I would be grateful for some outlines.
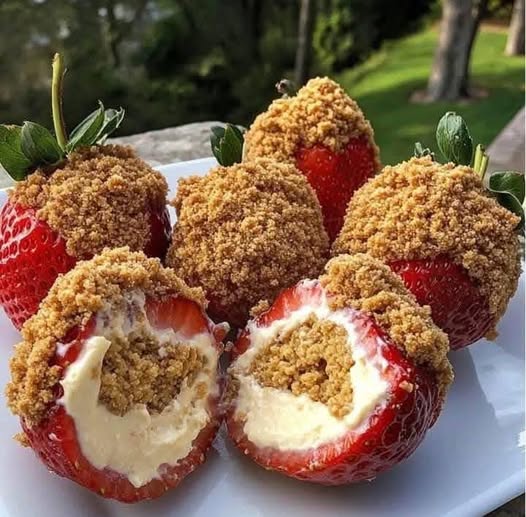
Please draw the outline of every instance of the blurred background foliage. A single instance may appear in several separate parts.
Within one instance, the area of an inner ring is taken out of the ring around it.
[[[299,2],[289,0],[41,0],[0,0],[0,118],[3,123],[16,123],[28,118],[50,126],[49,94],[51,57],[56,50],[63,53],[69,68],[65,88],[66,119],[71,127],[95,107],[99,97],[108,106],[125,106],[127,113],[120,135],[204,120],[227,120],[247,125],[276,96],[274,85],[279,78],[293,74],[297,40]],[[440,4],[435,0],[319,0],[313,25],[310,75],[325,74],[341,78],[348,89],[366,97],[370,91],[364,79],[391,48],[410,34],[427,29],[440,15]],[[488,16],[509,22],[513,0],[488,0]],[[427,76],[433,56],[432,42],[430,47],[425,64],[418,62],[419,71],[425,65]],[[374,123],[376,100],[364,99]],[[403,77],[405,56],[395,56],[401,71]],[[405,102],[411,93],[404,90]]]
[[[200,120],[227,119],[246,124],[275,96],[274,85],[279,78],[290,73],[294,65],[299,2],[287,0],[114,0],[2,0],[0,7],[0,32],[2,36],[0,67],[0,111],[3,120],[15,122],[30,117],[45,123],[49,118],[48,94],[50,58],[55,50],[63,51],[70,70],[66,84],[66,112],[68,120],[76,121],[93,108],[98,97],[108,105],[122,105],[128,108],[124,132],[130,133]],[[362,61],[387,38],[395,38],[414,29],[431,8],[431,0],[328,0],[320,2],[313,37],[313,73],[332,74]]]

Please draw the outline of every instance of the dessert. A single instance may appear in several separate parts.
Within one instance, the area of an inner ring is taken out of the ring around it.
[[[520,245],[516,230],[521,218],[499,204],[484,187],[482,180],[471,167],[448,164],[442,165],[425,156],[411,159],[395,166],[388,166],[377,176],[356,192],[349,205],[344,225],[332,248],[334,255],[345,253],[367,253],[389,265],[400,277],[421,304],[430,306],[435,323],[447,333],[452,349],[462,348],[485,336],[492,339],[496,334],[495,328],[517,286],[520,269]]]
[[[428,308],[420,307],[395,274],[378,261],[364,254],[337,256],[328,263],[325,274],[316,280],[302,280],[295,286],[283,291],[270,308],[249,322],[233,348],[234,360],[230,367],[226,399],[226,415],[229,434],[240,450],[262,466],[302,480],[331,485],[335,485],[371,479],[409,456],[421,442],[439,414],[453,373],[447,358],[448,344],[446,335],[433,324]]]
[[[17,182],[9,194],[9,199],[0,212],[0,303],[17,329],[34,313],[59,274],[69,271],[78,260],[90,258],[107,247],[129,246],[132,250],[143,251],[149,255],[164,258],[169,243],[170,223],[166,207],[167,183],[163,176],[144,163],[130,147],[100,144],[112,130],[120,124],[124,113],[106,109],[102,107],[80,124],[62,144],[42,126],[26,122],[22,128],[14,126],[0,126],[0,162]],[[15,147],[8,149],[1,145],[4,138]],[[15,148],[19,161],[15,163],[11,160]],[[57,135],[65,130],[58,121]],[[55,113],[55,118],[60,119],[62,115]]]
[[[320,208],[312,189],[293,165],[279,163],[269,159],[259,159],[227,167],[215,167],[204,177],[192,177],[180,180],[174,204],[177,214],[177,221],[173,229],[172,242],[167,255],[167,264],[190,285],[202,287],[209,302],[210,317],[242,327],[247,320],[250,308],[262,299],[272,300],[280,290],[307,276],[318,276],[327,258],[328,242],[323,226]]]
[[[32,448],[49,469],[105,497],[130,502],[157,497],[176,485],[202,462],[220,424],[219,400],[221,383],[218,371],[218,359],[222,348],[220,343],[227,329],[224,325],[214,325],[205,314],[205,300],[201,290],[190,288],[169,269],[163,268],[158,259],[149,259],[142,253],[121,248],[105,251],[91,260],[78,262],[74,268],[56,281],[37,313],[22,328],[23,341],[16,347],[10,366],[12,379],[6,390],[9,407],[20,418],[23,430],[20,439]]]
[[[270,157],[282,162],[293,163],[304,173],[317,195],[321,205],[326,229],[332,242],[340,230],[347,205],[354,191],[380,169],[379,152],[374,140],[373,130],[358,106],[337,83],[325,77],[312,79],[294,95],[274,101],[265,112],[257,116],[245,136],[244,159],[250,160],[257,157]]]

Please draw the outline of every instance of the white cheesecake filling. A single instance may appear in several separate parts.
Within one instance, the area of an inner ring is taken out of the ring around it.
[[[139,322],[122,313],[110,318],[109,310],[99,315],[95,335],[87,340],[77,360],[68,367],[61,382],[64,394],[60,401],[75,423],[79,443],[83,454],[92,465],[99,469],[109,468],[127,477],[131,484],[138,488],[159,476],[159,467],[165,464],[173,466],[190,453],[193,442],[201,430],[210,420],[207,397],[198,396],[198,386],[205,383],[208,393],[217,395],[217,367],[218,355],[213,346],[213,337],[207,333],[194,336],[191,340],[177,335],[173,330],[156,331],[149,326],[150,331],[158,337],[160,345],[159,353],[162,354],[166,346],[180,342],[196,347],[207,359],[207,365],[190,386],[184,381],[176,398],[159,413],[150,414],[145,404],[139,404],[122,416],[114,415],[99,400],[103,359],[112,342],[106,336],[112,331],[127,334],[139,325],[143,327],[150,325],[145,318]],[[130,302],[144,308],[144,298],[136,293],[130,296]]]
[[[348,311],[342,310],[334,312],[330,309],[324,296],[319,306],[304,306],[290,314],[287,319],[274,321],[269,327],[260,328],[250,321],[251,347],[235,361],[232,367],[232,373],[239,382],[239,389],[236,401],[235,418],[245,420],[244,431],[250,441],[259,447],[271,447],[283,450],[289,449],[300,450],[310,449],[335,440],[352,430],[357,430],[366,425],[374,409],[385,407],[389,396],[389,385],[382,374],[388,366],[386,361],[379,352],[369,358],[364,348],[360,345],[354,325],[348,320]],[[311,315],[334,322],[346,330],[348,338],[347,342],[354,361],[349,371],[349,377],[353,390],[352,400],[349,412],[341,419],[334,416],[325,404],[311,399],[305,394],[295,395],[291,392],[260,385],[253,376],[248,373],[253,360],[259,351],[281,334],[289,331],[305,322]],[[384,345],[379,341],[379,349]]]

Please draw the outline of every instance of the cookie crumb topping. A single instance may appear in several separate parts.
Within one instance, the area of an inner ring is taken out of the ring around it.
[[[150,239],[150,215],[152,211],[162,212],[165,206],[168,187],[165,178],[139,158],[131,147],[115,145],[84,147],[72,153],[67,160],[50,174],[41,169],[28,176],[26,180],[17,183],[10,195],[11,201],[36,210],[38,217],[46,222],[65,239],[67,252],[73,257],[88,258],[108,247],[128,246],[135,251],[144,250]]]
[[[365,138],[374,150],[377,164],[376,171],[380,168],[378,148],[374,142],[374,134],[371,126],[356,102],[347,95],[341,86],[327,77],[310,79],[293,97],[275,100],[266,111],[257,116],[245,137],[245,160],[263,156],[272,157],[279,161],[294,162],[296,153],[300,146],[307,147],[321,145],[335,152],[341,152],[352,138]]]
[[[216,167],[205,176],[180,180],[176,198],[173,203],[177,211],[178,219],[173,232],[173,240],[167,256],[167,264],[190,285],[202,286],[209,300],[211,314],[239,326],[245,324],[252,306],[262,299],[273,300],[280,290],[293,284],[303,278],[317,276],[321,271],[326,260],[328,248],[328,239],[323,226],[321,212],[316,196],[304,177],[294,166],[267,159],[259,159],[228,167]]]

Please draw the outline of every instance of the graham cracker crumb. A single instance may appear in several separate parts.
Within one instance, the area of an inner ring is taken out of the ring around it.
[[[23,418],[26,425],[33,426],[44,417],[49,404],[54,400],[54,388],[62,376],[62,368],[56,365],[51,366],[57,345],[70,329],[80,324],[84,324],[96,313],[109,303],[123,303],[125,293],[134,290],[140,290],[147,296],[157,298],[178,295],[193,301],[204,308],[206,303],[202,290],[189,288],[171,269],[163,268],[158,259],[149,259],[141,252],[131,252],[128,247],[103,251],[91,260],[78,262],[74,269],[58,278],[37,312],[22,328],[23,341],[16,346],[14,355],[10,361],[11,379],[6,389],[8,405],[12,412]]]
[[[349,412],[352,399],[352,391],[349,372],[353,364],[352,356],[347,343],[347,331],[331,321],[321,320],[311,315],[304,323],[270,343],[256,355],[249,371],[262,386],[291,391],[295,395],[306,394],[313,400],[325,404],[336,418],[342,418]]]
[[[19,432],[21,433],[17,433],[14,437],[14,440],[18,442],[21,446],[26,447],[30,447],[30,443],[28,438],[25,432]]]
[[[144,250],[150,239],[150,212],[163,210],[166,204],[167,184],[163,176],[149,166],[135,154],[132,148],[114,145],[105,145],[79,149],[49,175],[48,171],[38,170],[16,185],[10,196],[13,202],[35,209],[38,217],[45,221],[65,239],[67,252],[76,258],[89,258],[106,247],[128,246],[135,251]]]
[[[323,226],[320,206],[312,189],[303,175],[292,165],[278,163],[267,158],[228,167],[215,167],[206,176],[180,180],[177,195],[173,203],[179,215],[173,233],[172,244],[167,255],[167,264],[190,285],[202,286],[210,303],[209,310],[213,317],[228,321],[235,326],[245,325],[251,307],[261,299],[273,300],[279,291],[306,277],[318,276],[327,258],[328,239]]]
[[[324,146],[335,152],[341,152],[352,138],[365,138],[374,150],[377,166],[375,170],[380,170],[379,152],[374,140],[374,134],[370,123],[365,118],[357,103],[347,95],[341,86],[327,77],[310,79],[293,97],[275,100],[265,113],[258,115],[245,136],[244,159],[249,160],[259,157],[271,157],[279,161],[294,162],[296,153],[299,147],[312,147],[316,145]]]
[[[268,300],[260,300],[255,306],[251,308],[250,312],[250,316],[251,318],[255,318],[262,314],[270,309],[271,305]]]
[[[117,336],[110,336],[111,344],[104,357],[103,361],[99,399],[112,413],[123,416],[137,404],[145,404],[150,413],[160,413],[179,393],[184,379],[191,385],[205,365],[206,360],[196,348],[179,343],[164,348],[164,353],[160,355],[158,338],[146,335],[135,335],[130,339],[122,339]]]
[[[496,324],[506,309],[507,304],[516,289],[520,272],[520,244],[515,231],[519,218],[498,204],[484,189],[481,181],[471,168],[451,164],[441,165],[427,157],[412,159],[395,166],[386,166],[381,174],[372,179],[356,192],[349,205],[344,225],[340,234],[333,246],[333,253],[367,253],[387,263],[401,259],[422,259],[445,255],[464,268],[485,297]],[[489,330],[488,336],[494,335],[495,328]]]
[[[379,261],[365,254],[339,256],[330,260],[326,267],[326,273],[320,277],[320,282],[329,294],[328,301],[330,307],[334,310],[350,307],[370,314],[401,350],[418,365],[429,368],[435,371],[441,395],[444,396],[453,378],[452,368],[447,358],[449,348],[448,337],[432,322],[429,306],[421,307],[414,297],[406,288],[399,277]]]

